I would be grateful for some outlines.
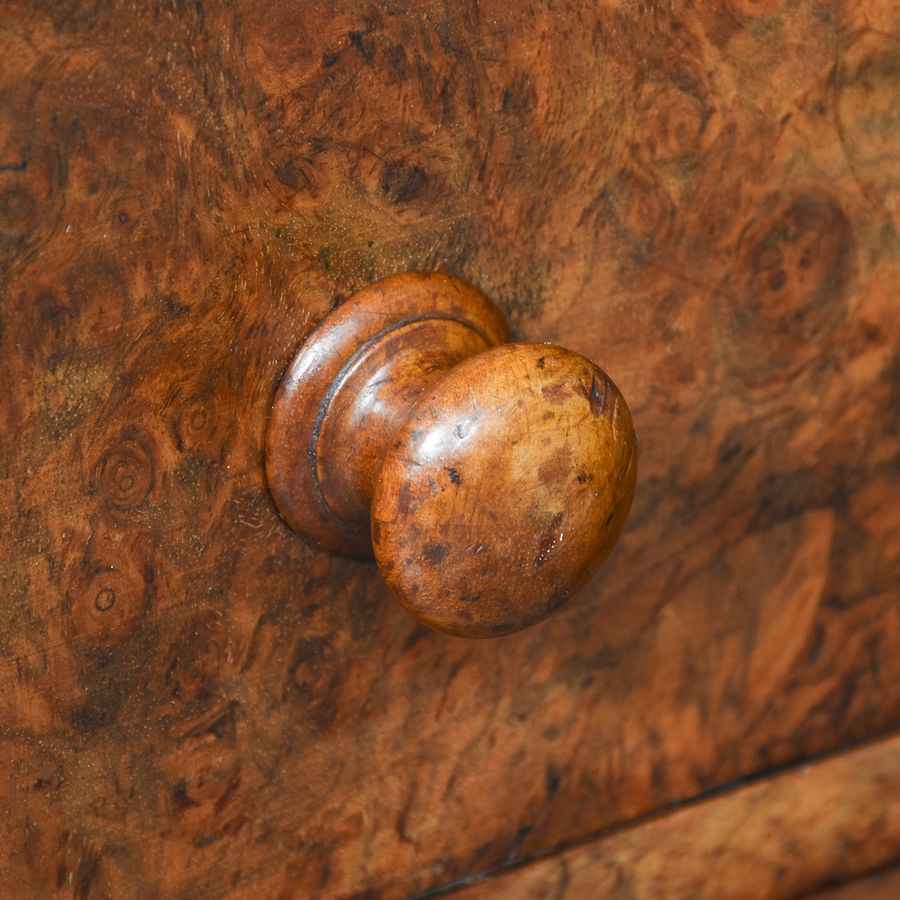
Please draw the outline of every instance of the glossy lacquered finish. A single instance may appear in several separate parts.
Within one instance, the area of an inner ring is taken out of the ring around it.
[[[268,438],[267,471],[272,493],[287,522],[307,539],[338,553],[375,556],[389,586],[410,613],[434,628],[465,637],[497,636],[534,624],[565,603],[609,553],[624,526],[636,486],[636,444],[629,409],[617,387],[602,370],[579,354],[547,344],[502,343],[508,334],[502,315],[475,287],[441,273],[410,273],[388,278],[359,292],[324,320],[298,353],[278,391]]]
[[[619,832],[626,823],[729,788],[900,728],[900,207],[897,0],[623,3],[469,0],[154,3],[10,1],[0,56],[0,897],[388,899],[444,893],[444,886]],[[618,547],[573,601],[540,625],[494,641],[461,640],[422,626],[393,600],[376,566],[319,552],[287,526],[273,504],[263,464],[274,395],[298,348],[338,302],[390,273],[441,269],[476,283],[506,315],[517,339],[556,342],[602,364],[626,396],[640,440],[639,487]],[[725,823],[736,866],[725,866],[710,839],[707,865],[740,889],[760,885],[759,860],[779,885],[799,885],[814,859],[837,877],[900,857],[898,816],[874,808],[900,788],[881,780],[868,817],[852,820],[834,792],[797,828],[790,870],[781,878],[783,819],[750,831]],[[669,877],[648,895],[668,897],[685,871],[677,852],[662,863],[641,844],[635,859]],[[826,834],[829,819],[839,841],[814,857],[803,835]],[[615,890],[642,893],[626,869]]]

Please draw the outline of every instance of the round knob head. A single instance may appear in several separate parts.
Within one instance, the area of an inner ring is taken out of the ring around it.
[[[604,372],[579,354],[546,344],[505,344],[459,363],[416,403],[387,454],[375,484],[372,511],[372,537],[376,558],[385,578],[404,606],[427,625],[459,636],[488,637],[515,631],[541,620],[565,602],[610,552],[624,525],[632,501],[636,475],[636,445],[630,412],[620,392]]]

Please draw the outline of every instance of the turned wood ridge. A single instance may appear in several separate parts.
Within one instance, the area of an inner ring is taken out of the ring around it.
[[[386,581],[407,610],[431,627],[459,636],[484,637],[505,634],[536,623],[562,605],[611,551],[629,514],[636,480],[636,443],[629,408],[615,384],[597,366],[577,353],[549,344],[511,343],[504,316],[481,292],[461,280],[434,272],[393,276],[363,289],[326,317],[296,354],[277,392],[267,443],[267,474],[273,498],[289,526],[316,545],[347,556],[374,556]]]

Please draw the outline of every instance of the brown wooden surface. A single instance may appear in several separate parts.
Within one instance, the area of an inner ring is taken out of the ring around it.
[[[878,743],[815,762],[717,796],[706,798],[656,819],[644,822],[451,893],[454,900],[665,900],[773,900],[798,897],[826,885],[851,879],[900,858],[900,737],[895,736]],[[898,893],[876,893],[877,882],[891,879],[874,876],[821,895],[821,899],[897,897]],[[873,887],[872,895],[866,893],[866,884]]]
[[[756,771],[900,725],[900,404],[898,6],[895,0],[701,3],[537,2],[94,3],[4,2],[0,41],[0,499],[0,678],[0,894],[79,897],[400,896],[579,839],[607,825]],[[555,341],[599,362],[630,402],[643,457],[633,514],[619,547],[579,602],[538,628],[482,645],[427,632],[390,600],[373,567],[313,552],[278,519],[262,476],[265,427],[278,379],[305,335],[336,301],[384,274],[440,267],[471,280],[502,306],[518,339]]]

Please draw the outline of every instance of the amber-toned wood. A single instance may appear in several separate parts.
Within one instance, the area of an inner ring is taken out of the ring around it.
[[[481,883],[452,892],[453,900],[605,900],[627,897],[631,900],[773,900],[799,897],[826,885],[853,878],[900,858],[900,737],[895,737],[714,796],[533,863],[490,877]],[[875,885],[890,878],[886,876],[816,895],[817,899],[897,897],[897,893],[876,892]]]
[[[401,897],[582,839],[601,829],[723,784],[900,726],[900,312],[898,14],[895,0],[664,2],[363,0],[173,3],[5,0],[0,54],[0,895],[154,897]],[[507,316],[516,341],[550,340],[600,362],[628,399],[641,445],[641,479],[626,530],[601,571],[575,602],[536,628],[490,642],[463,641],[421,627],[394,602],[374,567],[312,549],[278,516],[264,477],[265,436],[276,388],[297,347],[334,306],[379,277],[438,268],[477,284]]]
[[[267,442],[267,472],[274,499],[290,523],[308,539],[336,551],[353,552],[368,546],[369,521],[378,565],[397,597],[412,614],[434,628],[462,637],[495,637],[532,625],[563,605],[609,554],[623,528],[634,493],[636,473],[635,437],[627,404],[606,374],[578,354],[545,344],[497,344],[506,334],[501,314],[470,285],[440,273],[412,273],[390,277],[354,295],[315,330],[289,368],[277,395]]]

